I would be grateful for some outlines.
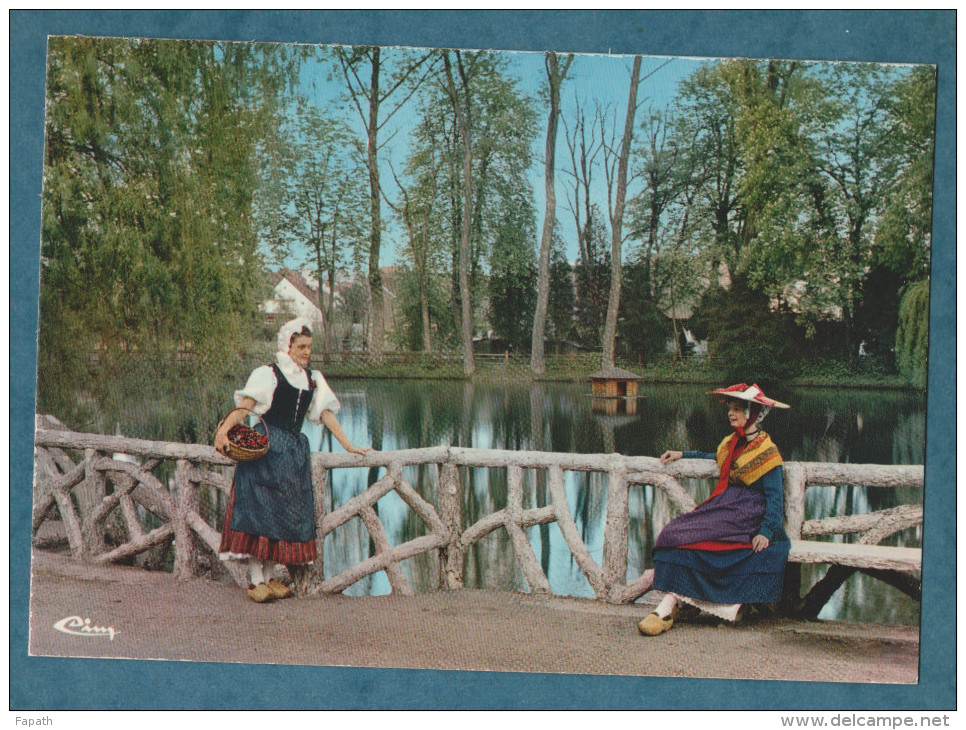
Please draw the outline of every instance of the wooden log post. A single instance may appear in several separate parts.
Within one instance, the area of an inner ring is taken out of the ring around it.
[[[37,479],[34,510],[32,518],[32,529],[35,534],[41,524],[47,517],[53,505],[59,504],[63,497],[67,495],[74,486],[83,480],[86,466],[81,462],[62,474]],[[63,511],[59,510],[61,514],[61,520],[64,521]],[[72,506],[70,514],[74,514]]]
[[[75,487],[74,492],[80,520],[84,537],[84,558],[88,559],[106,550],[105,529],[103,520],[97,519],[98,507],[106,496],[106,482],[103,474],[95,467],[98,461],[105,456],[94,449],[86,449],[84,462],[85,472],[83,481]]]
[[[607,600],[607,588],[601,568],[594,561],[580,535],[570,509],[566,494],[564,472],[559,467],[555,466],[549,468],[549,484],[556,521],[562,535],[574,558],[594,592],[595,596],[598,600]]]
[[[508,469],[508,494],[505,526],[509,535],[525,578],[531,592],[537,594],[551,594],[551,589],[548,580],[533,551],[523,527],[523,468],[512,464]]]
[[[83,534],[80,521],[75,511],[71,500],[69,491],[59,489],[54,492],[54,496],[66,533],[72,557],[77,560],[84,560],[85,552]]]
[[[618,603],[626,581],[628,553],[629,518],[627,469],[622,466],[610,469],[607,496],[607,511],[603,550],[603,574],[609,602]]]
[[[449,534],[448,544],[439,550],[439,561],[441,573],[441,585],[448,589],[462,588],[464,584],[464,552],[461,545],[463,512],[463,501],[462,486],[456,464],[447,460],[442,465],[439,475],[439,504],[442,522]]]
[[[176,579],[187,580],[194,576],[197,563],[198,551],[194,536],[189,526],[189,513],[198,511],[199,501],[197,491],[193,488],[188,476],[189,462],[178,459],[175,474],[176,498],[172,524],[174,531],[174,557],[173,574]]]
[[[785,521],[785,532],[791,540],[801,539],[805,515],[805,497],[807,486],[807,476],[803,466],[787,464],[783,466]],[[781,597],[779,605],[779,613],[783,615],[794,615],[800,609],[801,589],[801,563],[787,562],[784,574]]]
[[[324,522],[329,509],[329,469],[319,460],[312,458],[311,462],[316,528],[316,553],[314,563],[306,565],[288,565],[287,568],[294,585],[294,590],[298,596],[317,595],[324,581]]]
[[[391,592],[398,595],[411,595],[412,591],[405,577],[399,564],[393,560],[393,548],[389,541],[384,528],[373,506],[368,506],[359,514],[375,546],[376,552],[374,557],[383,558],[383,569],[389,581]]]

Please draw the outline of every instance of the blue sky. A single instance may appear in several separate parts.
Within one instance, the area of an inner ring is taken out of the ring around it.
[[[628,96],[632,56],[597,54],[577,54],[561,90],[562,120],[572,124],[576,106],[582,106],[587,116],[592,116],[596,104],[611,108],[618,127],[622,129]],[[501,52],[509,62],[511,74],[518,80],[520,90],[534,98],[538,112],[538,132],[533,142],[534,162],[529,173],[537,212],[537,236],[542,229],[545,204],[543,174],[543,158],[548,110],[541,99],[546,82],[544,54],[531,52]],[[645,56],[642,63],[637,120],[643,119],[650,109],[660,111],[670,105],[681,81],[699,67],[703,59]],[[344,82],[336,68],[324,62],[312,61],[304,66],[302,73],[302,91],[320,108],[340,114],[362,139],[365,135],[363,126],[355,107],[343,100]],[[402,169],[409,145],[408,131],[416,122],[417,103],[414,96],[379,135],[381,141],[396,133],[380,152],[385,179],[390,179],[388,160],[398,172]],[[556,190],[557,196],[557,217],[561,221],[569,261],[576,260],[577,250],[573,219],[564,205],[565,179],[562,171],[569,162],[562,123],[558,131]],[[388,230],[383,234],[382,265],[397,264],[404,242],[402,228],[394,221],[389,221]],[[607,210],[602,171],[594,178],[598,188],[593,193],[602,209]],[[288,259],[288,265],[296,266],[299,256]],[[384,206],[383,218],[391,218],[388,206]],[[387,187],[386,194],[392,197],[393,193]]]

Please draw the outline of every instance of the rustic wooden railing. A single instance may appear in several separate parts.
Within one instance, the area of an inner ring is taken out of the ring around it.
[[[319,554],[313,567],[291,570],[300,594],[340,592],[372,573],[384,570],[393,592],[412,592],[399,563],[423,553],[437,550],[440,569],[439,586],[453,590],[463,587],[465,555],[471,547],[491,532],[505,529],[530,592],[551,593],[550,584],[526,536],[528,527],[556,522],[570,552],[599,601],[630,604],[650,589],[654,573],[650,571],[627,583],[629,519],[628,498],[631,487],[648,484],[663,492],[680,513],[696,505],[677,479],[716,477],[716,465],[709,460],[683,460],[664,466],[654,457],[434,447],[367,454],[315,453],[312,458]],[[232,462],[209,446],[162,442],[70,432],[49,416],[37,416],[33,526],[35,535],[57,506],[71,554],[77,559],[97,563],[118,562],[173,542],[173,573],[181,579],[196,575],[202,552],[217,553],[220,535],[199,512],[201,487],[230,492]],[[889,488],[923,486],[923,467],[791,462],[785,465],[786,529],[792,540],[791,562],[830,563],[838,572],[819,582],[798,607],[809,610],[836,580],[839,584],[855,570],[870,572],[915,596],[921,550],[877,545],[896,531],[922,524],[922,507],[916,503],[864,514],[805,521],[805,497],[807,489],[843,485]],[[597,564],[580,535],[564,488],[566,471],[606,473],[606,517],[601,564]],[[508,489],[507,506],[464,526],[461,468],[506,468]],[[321,552],[324,536],[358,516],[376,547],[373,555],[325,579]],[[393,490],[426,525],[426,534],[398,545],[391,545],[374,505]],[[329,470],[354,467],[382,467],[386,473],[367,489],[330,513],[326,513]],[[437,504],[429,504],[403,476],[403,467],[425,464],[435,473]],[[551,500],[545,507],[525,508],[524,485],[527,470],[545,472]],[[854,543],[819,541],[806,538],[858,534]],[[223,564],[238,584],[245,585],[246,577],[237,564]],[[154,473],[166,463],[169,483],[165,485]],[[153,514],[154,530],[144,528],[145,513]]]

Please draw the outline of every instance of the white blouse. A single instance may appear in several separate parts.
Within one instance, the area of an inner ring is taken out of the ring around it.
[[[277,382],[274,370],[269,366],[260,366],[253,371],[243,389],[234,392],[236,407],[246,397],[253,399],[255,404],[252,410],[260,416],[267,412],[271,407]],[[338,413],[341,408],[341,404],[319,371],[313,370],[312,377],[316,386],[306,417],[313,423],[319,423],[323,412],[327,410]],[[303,390],[308,388],[308,379],[305,371],[294,362],[286,353],[278,352],[276,356],[277,364],[286,379],[293,387]]]

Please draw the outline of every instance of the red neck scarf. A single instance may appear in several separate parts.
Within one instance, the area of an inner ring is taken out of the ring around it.
[[[719,479],[712,493],[708,498],[709,500],[717,496],[726,490],[729,482],[731,467],[734,461],[749,443],[746,429],[752,426],[757,421],[758,413],[752,412],[744,426],[734,427],[735,433],[731,438],[728,455],[724,463],[720,469]]]

